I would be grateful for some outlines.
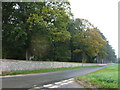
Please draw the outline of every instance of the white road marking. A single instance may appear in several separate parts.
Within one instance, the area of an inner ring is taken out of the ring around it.
[[[44,85],[42,87],[51,88],[57,88],[63,85],[65,85],[73,82],[74,78],[70,78],[72,79],[64,80],[63,80],[59,82],[55,82],[54,84],[50,84]],[[41,87],[34,87],[34,89],[38,89],[41,88]],[[35,84],[34,86],[36,86]]]
[[[58,88],[60,86],[55,85],[51,87],[48,88]]]
[[[68,80],[62,80],[64,81],[60,81],[63,83],[68,82]]]
[[[57,82],[54,84],[61,84],[63,82]]]
[[[48,85],[43,85],[43,87],[49,87],[54,85],[52,84],[46,84]]]
[[[73,82],[74,81],[69,81],[68,84]]]
[[[33,85],[35,87],[38,85]]]

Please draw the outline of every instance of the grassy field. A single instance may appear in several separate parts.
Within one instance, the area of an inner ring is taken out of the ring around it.
[[[12,75],[25,74],[38,73],[50,72],[57,71],[65,70],[76,69],[83,68],[96,67],[102,67],[100,66],[80,66],[76,67],[68,67],[58,68],[44,69],[30,70],[25,70],[19,71],[9,72],[5,72],[0,75],[1,76]]]
[[[87,88],[118,88],[118,64],[114,64],[116,65],[110,66],[105,68],[91,73],[77,77],[76,76],[76,81],[83,86]]]

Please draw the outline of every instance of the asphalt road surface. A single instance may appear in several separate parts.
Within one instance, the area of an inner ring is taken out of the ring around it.
[[[70,70],[58,71],[54,72],[42,73],[33,74],[19,75],[13,76],[1,77],[2,79],[2,88],[33,88],[35,86],[39,86],[39,87],[44,85],[53,83],[58,82],[62,80],[64,80],[76,77],[77,76],[89,73],[103,68],[109,66],[107,65],[108,66],[98,67],[94,67],[86,68],[76,69]]]

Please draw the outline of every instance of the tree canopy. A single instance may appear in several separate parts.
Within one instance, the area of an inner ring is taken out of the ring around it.
[[[84,19],[74,18],[73,14],[71,12],[70,3],[68,2],[50,2],[46,1],[48,2],[3,2],[2,5],[2,25],[2,34],[3,54],[3,58],[12,59],[19,59],[30,60],[32,57],[32,60],[40,60],[45,61],[43,60],[56,61],[60,61],[85,62],[113,62],[116,60],[116,56],[114,51],[110,45],[109,44],[105,37],[100,31],[99,29],[92,24],[88,20]]]

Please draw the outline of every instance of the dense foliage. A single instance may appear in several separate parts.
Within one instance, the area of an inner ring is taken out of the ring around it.
[[[114,51],[107,41],[105,37],[100,31],[100,30],[92,25],[88,20],[82,19],[76,18],[78,19],[74,19],[74,16],[72,15],[69,2],[3,2],[2,5],[2,15],[3,13],[2,22],[3,23],[2,27],[3,39],[2,37],[3,45],[3,58],[12,59],[36,60],[63,61],[84,62],[104,62],[102,61],[112,62],[116,60],[115,52]]]

